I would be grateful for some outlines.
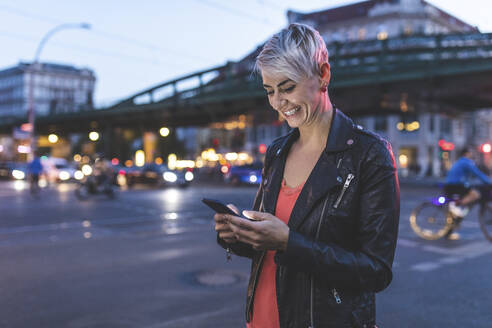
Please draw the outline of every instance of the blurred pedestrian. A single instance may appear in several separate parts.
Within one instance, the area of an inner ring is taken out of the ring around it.
[[[105,158],[102,156],[95,160],[93,172],[94,177],[97,184],[99,186],[113,182],[112,181],[112,175],[113,173],[110,162]]]
[[[30,161],[27,168],[28,170],[30,186],[30,190],[31,194],[36,195],[39,193],[39,178],[40,176],[43,172],[43,168],[39,155],[35,153],[31,162]]]
[[[261,75],[270,105],[293,129],[285,136],[278,138],[268,147],[262,175],[262,182],[254,202],[253,211],[244,211],[243,215],[256,221],[250,221],[233,215],[215,214],[215,220],[219,243],[229,252],[252,259],[252,269],[247,294],[246,312],[247,328],[300,327],[375,327],[375,293],[387,287],[392,279],[392,264],[396,245],[399,217],[399,189],[394,158],[388,142],[359,126],[332,105],[327,90],[331,76],[326,45],[318,32],[307,25],[292,24],[268,40],[256,60],[256,66]],[[228,205],[238,214],[238,210],[232,205]]]

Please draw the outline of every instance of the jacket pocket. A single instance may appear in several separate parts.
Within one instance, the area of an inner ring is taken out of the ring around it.
[[[371,328],[375,327],[375,310],[374,295],[368,294],[364,294],[356,298],[355,307],[351,312],[352,326],[354,328]]]
[[[357,310],[352,312],[352,327],[355,328],[371,328],[376,327],[374,321],[369,318],[365,317],[364,314]]]

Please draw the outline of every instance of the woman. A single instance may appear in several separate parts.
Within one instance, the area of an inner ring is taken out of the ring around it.
[[[215,214],[218,243],[230,252],[253,259],[247,295],[246,320],[249,328],[298,327],[375,327],[375,293],[387,287],[392,279],[391,269],[396,245],[399,215],[399,190],[394,159],[389,143],[378,136],[364,130],[332,106],[327,90],[330,79],[330,68],[326,46],[318,32],[306,25],[292,24],[268,40],[256,61],[270,104],[287,122],[293,130],[287,135],[276,139],[267,150],[261,186],[258,191],[252,211],[243,212],[251,221],[231,215]]]

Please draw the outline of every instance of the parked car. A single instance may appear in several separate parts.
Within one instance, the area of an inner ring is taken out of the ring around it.
[[[227,172],[224,176],[225,182],[235,185],[245,184],[252,185],[257,185],[261,183],[261,174],[263,166],[262,162],[255,162],[249,165],[235,166],[231,166]]]
[[[28,177],[28,170],[27,163],[5,162],[1,163],[0,164],[0,179],[7,180],[15,179],[16,180],[26,180]]]
[[[43,167],[46,173],[48,179],[50,183],[58,182],[62,182],[71,181],[75,180],[75,172],[77,171],[76,167],[69,164],[67,160],[60,158],[51,157],[42,161]]]
[[[147,164],[137,170],[134,170],[128,173],[126,177],[128,186],[131,187],[136,184],[145,184],[157,187],[174,186],[186,187],[194,179],[193,172],[172,170],[165,165],[151,164]]]
[[[118,186],[128,186],[128,181],[132,180],[132,177],[141,174],[138,172],[142,169],[136,166],[126,166],[119,164],[115,165],[112,165],[111,168],[113,172],[113,178]]]
[[[5,180],[10,180],[12,177],[11,173],[12,171],[13,163],[11,162],[1,162],[0,165],[0,179]]]

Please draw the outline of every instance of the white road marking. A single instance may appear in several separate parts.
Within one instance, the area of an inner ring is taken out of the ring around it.
[[[71,229],[84,228],[84,223],[81,221],[76,221],[72,222],[64,222],[53,224],[45,224],[0,228],[0,235],[5,234],[10,234],[32,232],[41,232]],[[160,217],[165,217],[166,213],[161,215],[147,215],[133,216],[91,220],[90,218],[85,219],[85,221],[90,221],[93,226],[98,228],[102,225],[121,225],[134,223],[153,222],[151,221],[165,223],[169,221]],[[183,215],[180,213],[178,214],[179,218],[183,219],[191,217],[197,217],[197,215],[189,215],[192,214],[188,212]],[[189,220],[180,221],[180,220],[173,221],[177,223],[189,223]],[[211,221],[201,220],[207,223]],[[192,223],[196,223],[196,221]]]
[[[423,272],[435,270],[441,266],[439,263],[431,262],[423,262],[411,266],[411,269],[417,271],[421,271]]]
[[[400,237],[397,241],[397,244],[402,246],[409,247],[415,247],[419,245],[417,242],[401,238]]]
[[[456,250],[447,248],[435,246],[431,246],[427,245],[429,246],[423,246],[422,249],[429,252],[433,252],[433,253],[449,255],[454,253],[454,251]]]
[[[202,253],[210,250],[210,248],[204,247],[190,247],[186,248],[181,248],[171,249],[153,252],[145,255],[143,258],[144,261],[152,262],[159,261],[166,261],[181,257],[199,253]]]
[[[445,257],[432,262],[422,262],[411,266],[411,270],[419,271],[423,272],[430,271],[437,269],[444,265],[450,265],[460,263],[467,259],[473,259],[487,254],[492,253],[492,244],[487,241],[479,241],[471,243],[459,247],[451,248],[451,249],[433,246],[426,246],[422,248],[427,251],[448,255]]]
[[[476,221],[465,220],[463,221],[462,221],[460,225],[463,227],[468,228],[479,228],[479,222],[475,220]]]

